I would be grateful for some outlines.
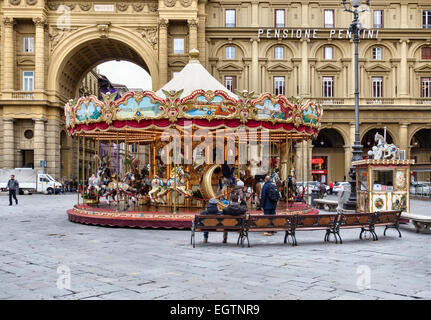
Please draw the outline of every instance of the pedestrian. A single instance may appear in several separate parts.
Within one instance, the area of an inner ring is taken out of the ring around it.
[[[333,193],[333,187],[334,185],[332,181],[330,181],[329,184],[329,192],[331,196]]]
[[[239,198],[238,194],[234,193],[231,196],[230,203],[227,207],[223,209],[223,215],[239,216],[244,215],[246,214],[247,208],[246,204],[244,200]],[[227,241],[228,232],[224,230],[223,237],[223,243],[226,243]]]
[[[9,192],[9,206],[12,206],[12,198],[15,199],[16,205],[18,205],[18,201],[16,195],[19,189],[19,184],[14,175],[11,175],[11,179],[8,181],[7,185],[7,189]]]
[[[261,205],[260,201],[261,197],[261,192],[263,185],[263,183],[262,178],[259,178],[259,180],[257,184],[256,185],[257,202],[257,210],[261,210]]]
[[[274,183],[272,183],[270,176],[266,176],[265,178],[265,182],[262,188],[260,205],[264,212],[264,215],[275,215],[276,211],[277,203],[280,197],[279,191],[277,187]],[[264,235],[270,236],[274,234],[274,232],[265,232]]]
[[[324,197],[326,193],[326,187],[324,183],[320,183],[319,187],[320,197],[321,199],[324,198]]]
[[[217,206],[218,202],[215,198],[211,198],[209,201],[207,209],[201,212],[200,214],[203,215],[217,215],[221,214],[221,210],[220,212]],[[203,243],[207,243],[208,242],[208,238],[209,232],[204,232],[204,236]]]

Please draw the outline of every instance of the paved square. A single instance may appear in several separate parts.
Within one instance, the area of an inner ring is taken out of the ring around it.
[[[189,244],[191,231],[152,230],[98,227],[72,223],[67,220],[66,208],[71,208],[76,201],[76,194],[52,196],[42,195],[19,196],[20,206],[8,207],[7,196],[1,196],[0,227],[0,299],[418,299],[431,299],[431,256],[429,252],[430,235],[416,234],[412,225],[401,226],[403,238],[399,239],[395,230],[389,230],[386,237],[382,236],[383,228],[378,228],[379,241],[358,240],[358,230],[342,230],[343,244],[323,243],[324,231],[297,232],[298,247],[283,244],[283,234],[279,233],[272,237],[266,237],[260,233],[250,234],[251,248],[242,248],[235,245],[236,237],[231,233],[228,244],[221,244],[222,234],[210,234],[208,245],[201,243],[201,234],[197,234],[197,245],[194,250]],[[419,213],[427,212],[431,202],[412,201],[412,211]]]

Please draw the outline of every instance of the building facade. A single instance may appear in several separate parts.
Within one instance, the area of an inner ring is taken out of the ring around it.
[[[297,158],[308,157],[307,168],[297,167],[297,174],[303,171],[308,175],[297,179],[343,180],[350,167],[351,149],[354,139],[354,46],[348,28],[353,16],[345,11],[339,0],[319,2],[304,0],[291,1],[279,0],[153,0],[118,2],[112,1],[94,2],[35,0],[3,0],[0,4],[1,29],[0,126],[3,137],[0,142],[0,167],[11,168],[21,163],[25,153],[33,152],[35,168],[39,168],[40,161],[47,161],[46,171],[56,176],[72,176],[74,161],[70,155],[61,161],[62,149],[72,150],[74,143],[64,130],[63,106],[68,99],[78,96],[83,79],[94,67],[105,61],[122,59],[134,62],[148,71],[152,78],[153,90],[157,90],[186,65],[190,48],[199,48],[201,63],[228,88],[261,92],[267,91],[317,100],[325,107],[321,135],[312,144],[296,146]],[[431,162],[431,8],[431,2],[399,0],[388,1],[371,1],[371,9],[360,16],[364,29],[359,47],[360,97],[360,134],[365,153],[374,143],[373,138],[376,131],[387,130],[387,138],[405,151],[405,157],[424,162]],[[29,139],[25,134],[29,129],[35,134]]]

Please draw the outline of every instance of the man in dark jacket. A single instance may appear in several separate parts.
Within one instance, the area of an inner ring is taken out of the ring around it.
[[[223,209],[223,215],[240,216],[245,215],[247,210],[247,208],[244,201],[241,205],[239,195],[235,193],[234,192],[231,196],[230,203],[227,207]],[[227,243],[227,238],[228,232],[225,231],[223,234],[223,243]]]
[[[211,198],[209,201],[208,208],[200,213],[202,215],[216,215],[221,214],[217,206],[218,202],[215,198]],[[208,242],[208,238],[209,232],[204,232],[204,236],[203,243],[207,243]]]
[[[18,205],[18,201],[16,195],[19,189],[19,184],[14,175],[11,175],[11,179],[8,181],[7,185],[7,189],[9,192],[9,206],[12,206],[12,196],[15,200],[17,206]]]
[[[271,184],[272,184],[270,176],[266,176],[265,178],[265,182],[262,188],[261,194],[260,205],[264,212],[264,215],[275,215],[276,213],[277,201],[272,201],[269,197],[269,189],[271,188]],[[273,232],[266,232],[263,234],[268,235],[272,235],[275,233]]]

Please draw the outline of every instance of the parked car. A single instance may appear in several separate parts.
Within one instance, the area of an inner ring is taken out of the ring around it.
[[[344,189],[344,187],[349,187],[350,185],[350,183],[348,182],[338,182],[334,185],[333,190],[334,194],[336,194],[340,191],[343,191]]]
[[[418,196],[430,196],[431,188],[430,184],[429,182],[417,181],[412,181],[410,185],[410,194],[413,196],[417,195]]]

